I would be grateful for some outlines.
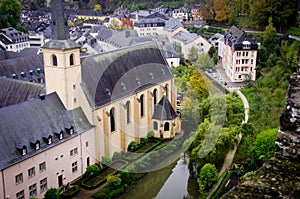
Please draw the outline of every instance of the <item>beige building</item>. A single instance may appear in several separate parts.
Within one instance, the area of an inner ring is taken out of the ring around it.
[[[257,52],[258,46],[257,42],[247,36],[245,32],[236,26],[232,26],[225,35],[224,38],[220,39],[218,43],[218,53],[222,61],[222,64],[227,75],[231,80],[233,82],[241,82],[248,79],[255,81],[256,79],[256,68]]]
[[[0,152],[0,198],[15,198],[19,199],[34,197],[42,198],[47,188],[54,187],[60,188],[81,176],[85,171],[86,167],[100,161],[103,156],[112,156],[115,151],[126,151],[128,144],[134,140],[139,141],[140,137],[146,136],[148,132],[154,130],[156,137],[165,138],[171,138],[180,132],[180,120],[173,107],[176,107],[176,86],[170,69],[156,42],[150,42],[97,55],[80,57],[80,46],[73,41],[69,40],[64,28],[60,28],[64,23],[63,18],[54,16],[56,20],[53,38],[43,46],[46,95],[0,109],[0,131],[2,135],[0,141],[2,148]],[[56,16],[60,15],[63,11],[56,8]],[[54,5],[62,2],[58,0],[51,0]]]

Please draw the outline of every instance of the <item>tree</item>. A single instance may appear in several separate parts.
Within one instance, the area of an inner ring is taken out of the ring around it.
[[[100,4],[95,4],[93,11],[97,12],[101,12],[102,8]]]
[[[188,56],[188,60],[191,62],[195,62],[197,60],[198,56],[198,52],[196,47],[194,46],[192,46],[189,52]]]
[[[214,0],[214,4],[213,6],[215,13],[215,17],[214,19],[218,22],[227,21],[229,17],[229,8],[226,2],[226,0]]]
[[[277,33],[275,28],[274,27],[272,22],[272,18],[269,18],[269,25],[267,26],[266,27],[263,33],[263,37],[262,44],[266,49],[269,54],[273,53],[275,50],[275,49],[277,42],[276,33]]]
[[[202,15],[204,20],[208,20],[209,21],[214,20],[215,14],[213,7],[214,1],[215,0],[203,0],[202,2],[201,0],[200,7],[201,16]]]
[[[86,175],[88,177],[92,175],[96,175],[100,173],[100,170],[99,165],[98,167],[95,163],[94,165],[91,165],[86,168],[85,176]]]
[[[90,0],[88,4],[88,5],[91,11],[92,10],[94,9],[96,4],[97,4],[97,0]]]
[[[62,198],[60,196],[60,191],[58,189],[54,188],[51,188],[47,190],[44,196],[44,199],[58,199]]]
[[[197,181],[199,185],[200,193],[203,194],[207,193],[213,186],[217,181],[217,170],[214,164],[206,163],[201,169],[200,174],[199,172],[199,177],[197,180]]]
[[[212,61],[210,56],[206,53],[201,53],[197,60],[196,59],[195,67],[199,69],[206,70],[215,70],[215,66],[213,61]]]
[[[257,135],[253,146],[251,150],[252,153],[256,161],[260,162],[262,161],[264,162],[268,160],[275,155],[275,142],[278,131],[277,127],[276,129],[270,129],[262,131]]]
[[[15,27],[17,26],[20,21],[20,17],[22,6],[17,0],[2,0],[0,4],[0,28]]]

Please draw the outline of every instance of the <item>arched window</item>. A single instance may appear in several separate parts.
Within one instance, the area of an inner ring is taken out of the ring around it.
[[[165,94],[168,99],[168,84],[166,84],[165,87]]]
[[[114,132],[115,130],[115,108],[111,108],[110,113],[110,124],[111,132]]]
[[[169,131],[170,130],[170,126],[169,122],[166,122],[164,125],[164,131]]]
[[[129,124],[131,119],[130,118],[130,101],[127,101],[126,104],[126,120],[127,124]]]
[[[153,101],[154,107],[157,103],[157,89],[154,89],[153,92]]]
[[[57,66],[57,59],[56,55],[52,55],[52,62],[53,66]]]
[[[144,115],[144,95],[141,95],[140,100],[140,116],[143,117]]]
[[[153,128],[154,130],[158,130],[158,124],[155,120],[153,123]]]
[[[70,66],[74,65],[74,54],[71,54],[69,58],[70,60]]]

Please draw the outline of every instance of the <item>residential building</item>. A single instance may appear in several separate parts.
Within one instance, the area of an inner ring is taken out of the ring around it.
[[[245,32],[238,27],[234,25],[227,32],[224,36],[223,43],[219,41],[219,54],[222,61],[222,65],[228,76],[232,82],[240,82],[246,80],[251,80],[256,81],[256,65],[258,44],[256,41],[247,36]]]
[[[172,17],[175,18],[179,19],[181,22],[184,21],[188,20],[189,16],[189,10],[187,8],[181,7],[183,8],[175,9],[172,11]]]
[[[139,36],[144,37],[144,36],[149,37],[157,35],[162,35],[166,33],[163,30],[165,25],[165,21],[167,20],[160,18],[154,18],[152,19],[143,19],[139,20],[134,23],[134,28],[137,32]]]
[[[57,23],[52,23],[52,39],[43,46],[43,67],[46,93],[27,101],[36,93],[43,92],[39,89],[31,90],[36,85],[30,81],[25,83],[19,79],[3,78],[4,84],[8,81],[16,87],[22,84],[24,89],[30,89],[31,93],[21,92],[22,88],[15,90],[15,96],[26,95],[13,103],[9,106],[0,108],[0,130],[1,136],[0,143],[2,147],[0,158],[0,198],[28,198],[33,197],[42,198],[47,188],[53,187],[61,188],[79,177],[84,173],[87,166],[100,161],[103,156],[112,156],[115,151],[126,151],[129,143],[134,140],[139,141],[140,137],[146,136],[149,131],[154,131],[157,138],[171,138],[180,132],[180,119],[174,110],[177,96],[175,83],[170,69],[157,43],[152,41],[139,45],[135,45],[100,54],[80,57],[80,46],[69,38],[64,24],[62,0],[51,0],[52,18]],[[24,65],[17,65],[23,70]]]
[[[4,50],[9,51],[18,52],[26,48],[30,47],[29,37],[28,34],[26,34],[15,29],[11,27],[10,28],[6,28],[1,30],[0,33],[0,48]]]

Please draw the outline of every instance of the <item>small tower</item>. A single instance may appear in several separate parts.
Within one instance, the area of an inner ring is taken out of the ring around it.
[[[155,137],[160,137],[161,139],[174,137],[176,133],[180,133],[180,121],[179,117],[173,108],[171,104],[166,95],[165,94],[156,106],[155,105],[153,116],[152,115],[154,134],[155,132]]]
[[[46,90],[47,94],[54,92],[57,92],[58,95],[67,109],[71,110],[78,106],[76,101],[75,90],[80,86],[81,78],[80,50],[80,46],[76,42],[72,41],[68,38],[69,36],[66,17],[64,15],[64,5],[63,0],[51,0],[51,10],[52,16],[51,20],[52,32],[52,39],[43,46],[44,64],[46,86]]]

